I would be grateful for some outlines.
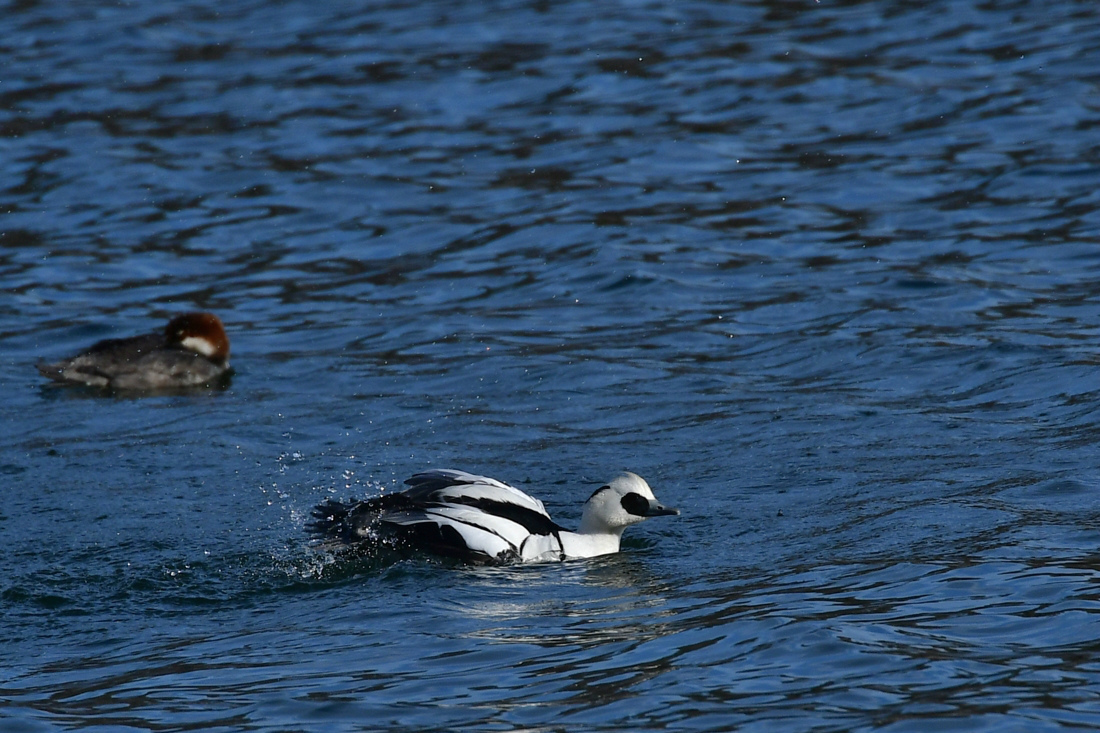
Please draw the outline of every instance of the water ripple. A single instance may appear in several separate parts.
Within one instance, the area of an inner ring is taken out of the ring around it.
[[[196,0],[171,7],[16,1],[2,15],[5,74],[0,96],[0,330],[7,449],[0,458],[4,641],[0,702],[10,729],[103,725],[139,729],[286,730],[313,721],[333,730],[486,729],[685,730],[1045,730],[1096,727],[1096,694],[1096,341],[1100,319],[1095,71],[1100,15],[1082,3],[786,3],[641,5],[384,3],[359,8]],[[479,570],[326,555],[308,548],[302,526],[318,500],[392,490],[414,469],[447,465],[490,473],[537,494],[565,525],[576,523],[581,501],[612,472],[631,467],[685,512],[677,521],[629,531],[622,556],[560,566]],[[200,396],[112,397],[44,387],[32,365],[196,308],[216,310],[229,327],[237,373],[229,390]]]

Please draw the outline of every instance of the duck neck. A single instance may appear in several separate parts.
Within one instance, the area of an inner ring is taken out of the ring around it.
[[[605,527],[594,531],[584,531],[584,522],[579,532],[561,532],[560,537],[564,556],[572,558],[591,557],[619,552],[621,531],[617,532],[609,530]]]
[[[626,526],[616,528],[608,527],[606,523],[601,522],[587,513],[583,514],[577,534],[588,535],[602,535],[613,536],[618,540],[622,534]]]

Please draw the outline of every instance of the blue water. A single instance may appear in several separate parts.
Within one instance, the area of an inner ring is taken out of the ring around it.
[[[499,731],[1046,731],[1100,728],[1100,386],[1100,8],[1091,2],[718,2],[108,3],[21,0],[0,10],[0,730]],[[630,529],[621,554],[583,562],[493,569],[342,558],[308,546],[308,511],[325,498],[373,495],[425,467],[456,467],[505,479],[539,497],[562,524],[573,525],[590,491],[628,467],[684,513]],[[236,373],[228,390],[191,395],[111,396],[46,386],[33,365],[108,338],[150,330],[188,309],[215,310],[228,325]]]

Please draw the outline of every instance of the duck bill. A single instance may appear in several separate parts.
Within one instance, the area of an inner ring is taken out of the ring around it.
[[[678,515],[681,513],[677,508],[665,507],[659,504],[650,504],[647,513],[647,517],[660,516],[671,516]]]

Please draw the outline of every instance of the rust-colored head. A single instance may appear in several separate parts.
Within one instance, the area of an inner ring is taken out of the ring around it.
[[[215,314],[207,312],[189,312],[173,318],[166,327],[165,335],[168,342],[203,355],[215,362],[224,363],[228,358],[230,350],[229,341],[221,321]]]

